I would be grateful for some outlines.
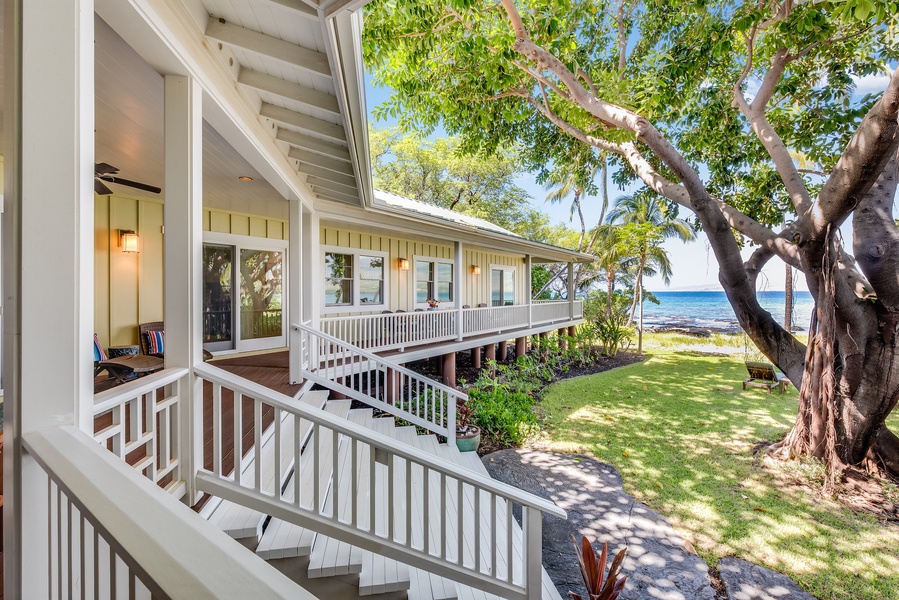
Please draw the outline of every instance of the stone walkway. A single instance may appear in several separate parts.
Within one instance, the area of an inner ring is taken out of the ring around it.
[[[622,572],[629,576],[623,598],[666,600],[712,600],[729,597],[717,594],[710,583],[708,566],[701,558],[689,550],[664,517],[639,503],[623,491],[621,477],[614,468],[588,457],[564,454],[510,449],[484,456],[483,463],[494,478],[553,501],[568,512],[568,521],[545,515],[543,522],[544,547],[543,564],[564,599],[570,590],[586,597],[571,537],[585,535],[599,546],[608,541],[612,556],[626,545],[629,552]],[[778,600],[782,598],[813,599],[784,575],[735,559],[722,559],[721,564],[722,578],[731,594],[730,600]]]

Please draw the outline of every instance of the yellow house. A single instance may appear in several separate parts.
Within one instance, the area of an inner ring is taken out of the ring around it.
[[[521,353],[528,337],[575,326],[582,318],[571,284],[564,302],[534,302],[529,295],[533,263],[587,261],[590,257],[522,239],[492,225],[372,189],[359,44],[361,2],[337,0],[8,0],[3,16],[4,182],[3,228],[4,592],[8,598],[351,598],[560,598],[542,567],[541,517],[566,513],[551,503],[489,478],[476,456],[456,450],[456,407],[468,398],[453,385],[456,352],[491,357],[512,338]],[[162,321],[165,353],[154,372],[94,396],[90,338],[96,333],[103,348],[140,344],[140,324]],[[216,366],[216,362],[272,348],[287,356],[290,371],[280,392]],[[442,356],[442,384],[405,368],[405,362]],[[400,427],[391,416],[419,427]]]

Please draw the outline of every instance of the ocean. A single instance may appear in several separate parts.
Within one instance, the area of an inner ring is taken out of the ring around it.
[[[652,293],[661,303],[657,305],[648,301],[644,301],[644,328],[672,327],[698,327],[731,332],[741,331],[734,312],[724,292],[708,291],[685,292],[662,291]],[[804,331],[808,329],[814,303],[810,292],[794,292],[793,325]],[[771,313],[778,323],[783,323],[784,313],[785,291],[765,291],[757,293],[762,306]]]

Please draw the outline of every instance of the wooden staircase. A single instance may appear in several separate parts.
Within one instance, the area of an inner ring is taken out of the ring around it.
[[[451,536],[444,549],[448,557],[460,553],[470,561],[479,560],[497,574],[507,573],[511,562],[515,577],[521,577],[522,531],[515,518],[505,512],[492,516],[506,543],[499,547],[492,545],[486,534],[486,522],[480,529],[482,539],[471,547],[476,525],[462,515],[480,514],[482,521],[491,519],[484,506],[490,503],[485,493],[482,500],[474,489],[464,487],[460,495],[452,482],[442,482],[440,474],[431,471],[425,480],[424,471],[413,465],[407,490],[405,459],[393,455],[390,466],[379,456],[371,456],[370,447],[341,436],[313,435],[311,426],[302,431],[280,431],[277,441],[273,435],[259,437],[262,465],[281,464],[270,459],[279,444],[281,456],[295,456],[297,439],[303,453],[316,444],[315,460],[303,460],[297,473],[286,460],[278,469],[267,467],[258,474],[262,490],[274,491],[276,484],[290,502],[300,493],[300,505],[314,505],[338,515],[341,522],[349,522],[352,514],[359,514],[359,525],[385,536],[392,531],[401,538],[410,536],[415,544],[444,535]],[[329,600],[358,597],[419,600],[469,599],[488,600],[498,597],[389,558],[226,500],[209,502],[201,513],[214,524],[318,597]],[[389,437],[445,461],[490,477],[475,453],[460,453],[455,447],[440,443],[435,435],[419,435],[414,426],[398,427],[392,417],[375,418],[372,409],[351,409],[351,400],[327,400],[327,391],[305,391],[297,400]],[[394,502],[391,510],[366,511],[370,492],[383,496],[377,506],[389,506],[389,489],[394,489],[393,498],[408,498],[408,503]],[[357,495],[343,493],[335,498],[330,485],[316,489],[318,481],[331,482],[335,464],[339,490],[356,489]],[[562,600],[547,574],[543,571],[543,600]],[[251,480],[257,477],[253,461],[243,465],[242,479]],[[444,507],[439,514],[417,514],[428,505]],[[462,543],[453,536],[461,518],[465,532]],[[406,519],[407,505],[413,507],[413,519]],[[432,504],[420,501],[426,493],[434,499]],[[430,536],[426,536],[422,526],[428,527]],[[465,507],[456,504],[460,497]]]

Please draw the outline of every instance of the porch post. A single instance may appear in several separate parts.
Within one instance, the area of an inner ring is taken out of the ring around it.
[[[181,387],[179,456],[187,488],[186,501],[190,506],[199,499],[194,476],[202,461],[202,418],[203,384],[193,373],[193,366],[202,360],[202,91],[197,81],[184,76],[166,75],[164,99],[165,166],[164,247],[164,314],[166,338],[165,359],[167,368],[177,367],[189,369],[189,374]]]
[[[533,323],[533,301],[532,278],[532,260],[531,255],[527,254],[525,258],[526,273],[525,280],[526,288],[525,293],[528,300],[528,328],[532,327]]]
[[[308,265],[303,262],[303,224],[302,220],[303,212],[302,202],[292,197],[289,201],[288,293],[288,320],[286,324],[288,335],[289,363],[289,379],[292,384],[301,383],[302,338],[301,332],[293,328],[292,324],[301,322],[303,313],[303,283],[309,274]]]
[[[453,296],[456,307],[456,337],[457,341],[462,341],[464,336],[463,325],[463,311],[462,306],[464,302],[463,295],[463,281],[467,280],[467,274],[463,274],[463,248],[461,242],[454,242],[454,265]]]
[[[567,292],[569,307],[569,318],[573,321],[575,312],[574,310],[575,290],[574,263],[572,262],[568,262]]]
[[[304,269],[304,279],[301,283],[302,287],[302,322],[310,321],[313,328],[318,328],[320,308],[322,303],[322,282],[323,273],[319,246],[320,234],[319,218],[315,213],[303,211],[302,216],[302,258]]]
[[[4,174],[5,212],[3,220],[4,366],[4,549],[5,571],[4,595],[8,598],[50,598],[48,576],[48,482],[39,464],[21,448],[22,433],[59,425],[76,426],[89,433],[93,433],[93,396],[92,375],[94,204],[94,13],[92,0],[9,0],[5,4],[4,124]]]

